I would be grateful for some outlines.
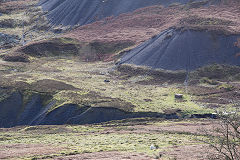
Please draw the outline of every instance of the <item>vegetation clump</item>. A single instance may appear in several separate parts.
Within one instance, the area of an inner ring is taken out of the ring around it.
[[[193,78],[206,77],[205,79],[207,78],[213,80],[221,79],[222,80],[228,80],[232,77],[239,73],[240,71],[240,67],[238,66],[225,65],[217,64],[212,64],[214,65],[210,65],[202,67],[191,73],[191,77]]]
[[[210,79],[206,77],[202,77],[204,78],[200,79],[200,83],[206,83],[211,85],[215,85],[219,84],[219,82],[215,80]]]
[[[15,52],[13,53],[11,53],[3,55],[1,57],[4,61],[15,62],[30,62],[29,56],[23,53]]]
[[[126,78],[128,74],[129,78],[130,77],[142,75],[147,75],[153,77],[152,79],[147,80],[147,82],[143,82],[145,81],[141,82],[147,84],[145,83],[149,82],[148,84],[154,83],[155,80],[155,83],[159,82],[178,83],[183,83],[186,77],[186,74],[188,74],[184,71],[168,71],[160,69],[152,69],[148,67],[139,66],[128,64],[122,64],[118,66],[118,70],[122,75],[123,78],[125,74]]]
[[[203,133],[205,133],[205,138],[206,139],[202,140],[217,152],[211,153],[209,153],[209,158],[212,159],[220,159],[235,160],[239,160],[240,158],[240,151],[239,153],[240,147],[240,119],[239,112],[219,112],[218,115],[219,121],[218,125],[211,130],[206,130],[202,129]]]
[[[234,86],[233,86],[229,84],[222,84],[218,86],[219,89],[223,89],[227,91],[231,91],[234,90]]]

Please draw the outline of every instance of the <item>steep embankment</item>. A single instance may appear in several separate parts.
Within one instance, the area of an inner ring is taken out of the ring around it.
[[[119,52],[123,49],[128,47],[134,45],[134,43],[130,41],[117,41],[107,42],[101,41],[85,42],[81,42],[75,39],[70,38],[66,38],[62,37],[64,38],[55,38],[47,40],[30,43],[26,46],[20,47],[13,52],[13,53],[6,56],[8,61],[15,60],[16,58],[14,57],[18,57],[19,53],[27,56],[40,57],[60,56],[62,57],[71,56],[75,56],[84,61],[90,62],[95,61],[100,61],[111,60],[114,58],[114,54]]]
[[[224,35],[224,34],[211,31],[204,31],[184,30],[180,30],[170,29],[163,32],[144,43],[132,50],[126,53],[121,59],[120,64],[127,63],[148,66],[154,68],[159,68],[169,70],[193,70],[201,67],[206,65],[215,64],[219,64],[240,65],[240,58],[239,56],[240,50],[237,46],[240,35]]]
[[[91,23],[109,16],[117,16],[123,13],[131,12],[139,8],[155,5],[162,5],[166,6],[170,4],[175,3],[185,4],[191,1],[189,0],[167,0],[169,1],[163,0],[130,0],[132,1],[126,0],[90,0],[92,1],[86,0],[54,0],[56,1],[48,0],[42,0],[39,4],[44,10],[49,12],[48,17],[51,23],[57,25],[77,25],[75,24],[83,25]],[[193,0],[196,1],[202,1],[200,0]]]
[[[97,123],[114,120],[119,120],[128,118],[145,117],[154,117],[177,118],[177,114],[165,114],[153,112],[133,112],[134,105],[121,99],[101,96],[98,93],[85,91],[81,90],[63,82],[47,79],[37,81],[30,84],[25,82],[19,81],[14,82],[3,79],[0,80],[0,102],[0,127],[11,127],[19,125],[50,125],[73,124],[84,124]]]
[[[54,100],[51,94],[44,93],[40,93],[15,91],[0,101],[0,127],[11,127],[19,125],[51,125],[74,124],[84,124],[99,123],[114,120],[119,120],[128,118],[147,117],[178,118],[176,114],[165,114],[150,112],[127,112],[123,110],[114,107],[99,107],[83,106],[75,104],[65,104],[61,105],[56,108],[56,100]],[[1,93],[7,92],[0,88]]]

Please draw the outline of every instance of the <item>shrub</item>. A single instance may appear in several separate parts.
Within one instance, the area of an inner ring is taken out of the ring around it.
[[[9,53],[11,54],[3,55],[2,58],[4,61],[15,62],[29,62],[29,56],[25,55],[27,54],[19,53]]]
[[[206,77],[202,77],[204,78],[200,79],[201,84],[202,83],[206,83],[211,85],[215,85],[219,84],[219,82],[215,80],[210,79]]]
[[[217,152],[215,152],[210,154],[209,157],[211,159],[216,159],[235,160],[239,160],[240,158],[240,117],[239,112],[232,112],[230,113],[222,112],[218,114],[219,121],[220,119],[218,126],[216,127],[212,130],[204,131],[206,136],[207,136],[207,140],[202,140]]]
[[[218,86],[219,89],[223,89],[227,91],[232,91],[234,88],[235,87],[229,84],[223,84]]]

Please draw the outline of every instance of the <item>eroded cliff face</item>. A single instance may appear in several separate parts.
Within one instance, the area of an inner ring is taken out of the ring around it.
[[[0,128],[5,128],[24,125],[52,125],[75,124],[87,124],[100,123],[115,120],[119,120],[131,118],[145,118],[149,117],[154,118],[173,119],[177,119],[182,116],[176,112],[177,113],[168,113],[146,112],[129,112],[119,109],[112,107],[100,107],[82,106],[75,104],[66,104],[56,107],[56,102],[52,99],[51,95],[45,95],[38,93],[33,93],[29,95],[24,95],[25,94],[21,92],[17,91],[11,94],[8,98],[6,98],[0,102]],[[216,118],[211,114],[195,114],[193,115],[188,115],[187,118]],[[27,100],[26,96],[28,96]]]
[[[41,115],[45,115],[50,107],[54,104],[53,102],[49,102],[49,104],[43,104],[45,103],[43,102],[52,97],[49,95],[43,95],[35,93],[27,93],[29,94],[19,91],[13,91],[12,93],[8,93],[4,99],[3,97],[0,103],[0,127],[12,127],[18,125],[31,125],[35,123],[34,120],[38,119]]]
[[[98,107],[84,106],[80,106],[76,104],[66,104],[56,107],[56,101],[52,99],[52,95],[40,93],[28,92],[18,91],[14,91],[10,93],[0,101],[0,127],[12,127],[22,125],[51,125],[74,124],[86,124],[99,123],[114,120],[119,120],[128,118],[149,117],[163,117],[163,115],[159,113],[150,112],[138,113],[128,112],[112,107]],[[165,118],[177,118],[173,115],[169,115]],[[1,93],[3,93],[4,89],[1,89]]]

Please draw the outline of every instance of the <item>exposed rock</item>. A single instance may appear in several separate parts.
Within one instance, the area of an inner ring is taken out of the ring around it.
[[[0,127],[12,127],[18,125],[60,125],[68,123],[71,124],[87,124],[104,122],[114,120],[119,120],[128,118],[147,117],[163,117],[161,113],[147,112],[138,113],[126,112],[122,110],[116,108],[104,107],[98,107],[80,106],[76,104],[67,104],[54,108],[55,102],[50,95],[46,95],[37,93],[30,94],[26,101],[25,95],[21,92],[14,92],[8,97],[0,101]]]
[[[109,80],[104,80],[104,82],[109,83],[111,81]]]
[[[183,95],[181,94],[175,94],[175,98],[178,99],[182,99],[183,97]]]

